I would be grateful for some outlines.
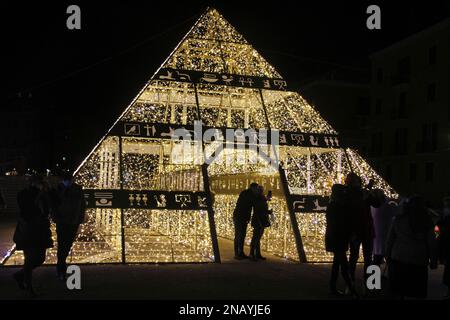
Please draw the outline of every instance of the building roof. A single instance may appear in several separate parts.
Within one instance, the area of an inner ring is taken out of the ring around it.
[[[427,37],[427,36],[432,34],[439,30],[445,29],[446,28],[450,28],[450,18],[448,18],[430,27],[409,36],[387,47],[373,53],[368,56],[372,59],[384,54],[402,47],[418,39]]]

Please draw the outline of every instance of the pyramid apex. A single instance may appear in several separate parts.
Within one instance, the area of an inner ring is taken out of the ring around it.
[[[206,12],[214,11],[218,12],[218,11],[215,7],[209,6],[208,5],[205,11]]]
[[[219,10],[214,7],[210,6],[208,6],[204,12],[204,15],[215,15],[222,19],[225,19],[223,15],[219,12]]]
[[[214,7],[208,6],[188,33],[174,50],[167,60],[163,63],[162,68],[197,71],[222,73],[260,77],[282,79],[281,75],[247,42],[243,35],[238,32]]]

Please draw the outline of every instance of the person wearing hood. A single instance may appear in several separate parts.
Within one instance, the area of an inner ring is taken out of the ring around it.
[[[437,269],[437,248],[434,230],[434,226],[428,213],[425,203],[421,197],[417,196],[412,196],[403,206],[403,210],[394,219],[388,235],[386,246],[386,256],[388,264],[390,287],[394,297],[402,298],[406,297],[423,298],[427,297],[428,268],[433,269]]]

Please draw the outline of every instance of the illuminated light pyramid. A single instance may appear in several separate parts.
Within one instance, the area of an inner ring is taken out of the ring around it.
[[[341,145],[336,131],[297,92],[289,91],[287,84],[276,70],[214,9],[207,9],[150,80],[75,172],[76,181],[84,186],[88,220],[83,226],[71,253],[71,263],[220,262],[220,255],[217,237],[233,239],[232,213],[239,192],[255,181],[274,193],[271,205],[276,217],[262,239],[262,249],[275,255],[301,262],[329,261],[330,257],[324,250],[325,211],[332,183],[342,183],[345,175],[352,170],[366,181],[373,179],[377,188],[382,188],[390,198],[398,196],[355,151]],[[258,152],[250,147],[250,139],[239,140],[235,134],[231,144],[221,149],[222,143],[212,139],[206,141],[178,142],[173,139],[179,130],[195,135],[194,121],[202,121],[201,137],[207,129],[213,128],[218,135],[225,136],[227,128],[238,129],[270,129],[279,134],[279,144],[274,147],[261,144]],[[21,264],[22,257],[19,251],[6,260],[6,264]],[[48,251],[48,263],[55,263],[55,249]],[[214,154],[216,158],[209,164],[204,164],[203,158]],[[277,167],[270,160],[283,164]]]

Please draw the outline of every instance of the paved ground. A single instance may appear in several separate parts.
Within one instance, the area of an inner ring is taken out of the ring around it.
[[[82,291],[69,291],[65,288],[65,284],[57,281],[53,267],[43,267],[37,270],[35,277],[36,287],[41,299],[329,299],[327,291],[328,265],[299,265],[280,263],[253,263],[249,261],[237,264],[225,263],[220,265],[216,264],[192,265],[178,265],[90,266],[82,267]],[[22,299],[27,297],[16,286],[11,277],[16,268],[0,269],[0,300],[9,299]],[[444,293],[444,289],[440,284],[438,272],[431,277],[429,298],[434,299],[440,298]],[[370,298],[383,298],[380,294]]]
[[[41,299],[200,299],[330,299],[327,288],[327,280],[329,272],[329,265],[296,264],[276,259],[263,262],[256,262],[248,261],[236,262],[226,261],[220,264],[150,265],[112,265],[82,266],[82,291],[70,291],[66,289],[65,284],[56,280],[54,267],[48,266],[39,268],[35,274],[35,283]],[[7,299],[22,299],[27,297],[16,286],[11,277],[18,268],[2,268],[0,272],[0,300]],[[444,288],[440,283],[442,269],[432,272],[430,281],[429,298],[434,299],[442,297],[445,292]],[[375,299],[383,298],[383,294],[377,293],[368,298]]]
[[[324,264],[298,264],[274,257],[268,256],[268,260],[263,262],[241,261],[232,260],[232,243],[227,240],[220,240],[220,247],[223,263],[219,264],[145,265],[108,265],[82,266],[82,291],[70,291],[66,289],[65,284],[56,280],[54,267],[46,266],[39,268],[35,273],[36,290],[40,293],[38,299],[204,299],[329,299],[327,283],[330,265]],[[17,287],[11,276],[19,268],[13,267],[0,267],[0,300],[28,298]],[[445,289],[441,284],[442,268],[430,273],[429,299],[438,299],[444,295]],[[2,219],[0,226],[0,252],[10,247],[14,220]],[[371,294],[370,299],[384,298],[384,293]]]

